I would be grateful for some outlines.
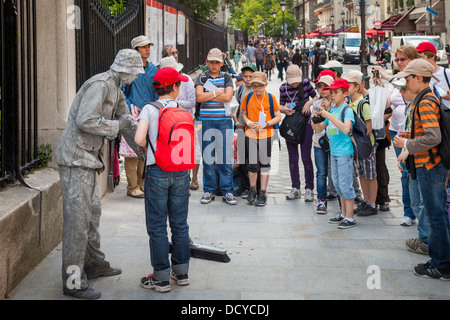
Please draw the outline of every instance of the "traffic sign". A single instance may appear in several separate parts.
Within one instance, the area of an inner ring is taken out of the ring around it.
[[[377,29],[381,29],[382,23],[380,20],[375,20],[374,23],[374,28]]]
[[[426,11],[436,16],[437,18],[439,15],[440,14],[436,11],[428,7],[426,7]]]

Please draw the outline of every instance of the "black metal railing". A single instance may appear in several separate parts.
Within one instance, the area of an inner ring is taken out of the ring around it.
[[[1,59],[0,102],[0,115],[1,119],[0,136],[0,187],[4,187],[8,183],[13,182],[16,178],[23,184],[29,187],[22,177],[23,173],[39,165],[38,152],[38,142],[37,127],[38,123],[36,57],[36,0],[6,0],[0,2],[0,55]]]

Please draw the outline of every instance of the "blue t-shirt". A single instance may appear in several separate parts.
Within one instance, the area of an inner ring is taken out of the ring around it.
[[[352,141],[350,135],[342,133],[329,119],[325,119],[325,123],[327,126],[327,133],[330,143],[330,151],[331,155],[336,156],[345,156],[352,155],[354,152]],[[348,103],[344,103],[340,106],[331,108],[329,112],[336,118],[341,122],[341,113],[346,105]],[[354,113],[352,109],[348,108],[345,114],[344,121],[349,120],[352,122],[352,128],[355,121],[354,117]]]

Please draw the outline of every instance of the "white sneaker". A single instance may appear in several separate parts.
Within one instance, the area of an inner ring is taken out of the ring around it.
[[[286,197],[287,200],[291,200],[302,197],[300,192],[297,188],[293,188],[290,192]]]
[[[401,221],[401,226],[411,226],[414,222],[415,224],[415,219],[411,219],[410,217],[404,216]]]
[[[314,200],[313,191],[309,189],[306,189],[305,196],[305,202],[313,202]]]

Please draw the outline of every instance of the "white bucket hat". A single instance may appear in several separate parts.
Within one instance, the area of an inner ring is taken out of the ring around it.
[[[165,67],[171,67],[175,69],[179,72],[184,68],[184,65],[180,63],[177,63],[174,57],[172,56],[161,58],[159,68],[161,69]]]
[[[113,71],[131,74],[144,74],[145,72],[143,66],[143,62],[140,54],[136,50],[130,49],[124,49],[119,51],[116,57],[114,62],[109,69],[115,70]]]

